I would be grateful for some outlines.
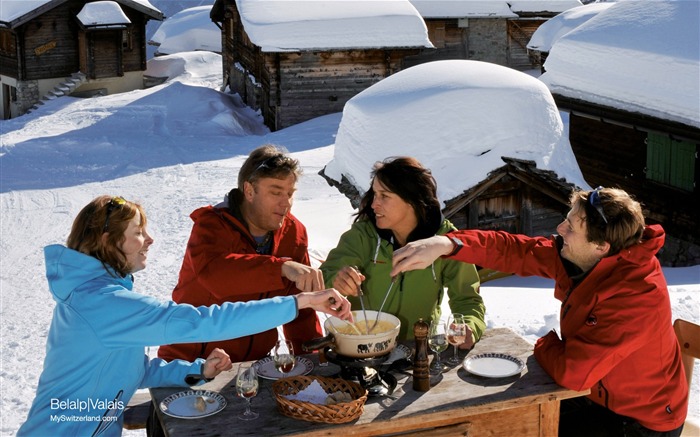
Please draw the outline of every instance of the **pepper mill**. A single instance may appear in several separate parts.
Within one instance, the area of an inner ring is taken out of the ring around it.
[[[429,370],[428,347],[427,341],[429,326],[421,317],[414,325],[415,351],[415,355],[413,363],[413,389],[417,391],[426,392],[430,389],[430,377]]]

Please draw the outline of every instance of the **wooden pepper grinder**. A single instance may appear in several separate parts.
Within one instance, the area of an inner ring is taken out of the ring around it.
[[[413,389],[417,391],[426,392],[430,389],[429,358],[428,357],[428,344],[427,340],[429,328],[428,324],[421,318],[414,324],[415,354],[413,365]]]

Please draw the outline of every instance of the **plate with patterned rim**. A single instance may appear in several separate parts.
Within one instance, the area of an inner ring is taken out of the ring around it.
[[[497,353],[484,353],[465,358],[463,364],[465,370],[475,375],[492,378],[498,378],[509,377],[521,373],[524,368],[524,362],[518,358],[507,354]]]
[[[165,414],[176,418],[187,419],[195,419],[210,416],[219,412],[225,408],[227,403],[224,397],[220,394],[215,392],[203,390],[188,390],[169,395],[160,404],[161,411]]]
[[[313,370],[314,366],[312,362],[307,358],[299,356],[296,356],[296,361],[292,370],[284,375],[275,368],[274,361],[274,357],[268,356],[257,361],[253,364],[254,365],[259,376],[265,379],[276,380],[285,377],[289,377],[305,375],[309,374]]]

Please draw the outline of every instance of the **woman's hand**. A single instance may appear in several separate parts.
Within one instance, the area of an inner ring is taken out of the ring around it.
[[[208,356],[202,367],[203,376],[208,379],[212,379],[213,378],[223,371],[229,370],[233,367],[229,356],[223,349],[215,348]]]
[[[299,309],[310,308],[340,318],[344,320],[353,321],[350,302],[341,294],[336,290],[332,288],[314,292],[303,292],[296,295],[297,303]]]
[[[395,251],[393,255],[391,276],[394,277],[400,273],[412,270],[424,269],[429,266],[439,257],[451,253],[453,249],[453,243],[447,236],[435,236],[425,239],[419,240],[409,243],[405,246]]]
[[[357,296],[362,283],[365,279],[364,275],[360,273],[356,267],[346,266],[339,270],[333,281],[333,287],[341,293],[346,296],[350,295]]]

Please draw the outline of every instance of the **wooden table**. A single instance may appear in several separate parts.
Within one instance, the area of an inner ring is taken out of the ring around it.
[[[578,392],[566,389],[556,384],[539,366],[532,355],[532,345],[509,329],[501,328],[487,330],[482,339],[468,355],[491,352],[496,353],[507,353],[523,360],[526,365],[521,375],[505,378],[486,378],[472,375],[459,366],[448,370],[436,377],[431,375],[431,389],[427,392],[415,392],[412,387],[412,377],[397,372],[398,385],[391,398],[368,398],[363,415],[355,421],[345,424],[325,424],[308,422],[286,417],[277,411],[271,381],[262,379],[259,394],[252,400],[252,410],[261,414],[257,420],[243,421],[235,418],[245,407],[245,400],[236,396],[233,382],[237,365],[231,371],[223,372],[213,381],[195,388],[220,392],[227,400],[226,409],[212,416],[190,420],[173,418],[162,413],[159,407],[160,401],[183,388],[153,388],[150,392],[163,428],[168,436],[263,435],[298,435],[313,436],[382,435],[399,433],[403,435],[486,436],[529,436],[548,437],[557,435],[560,400],[587,395],[590,391]],[[315,364],[312,374],[330,376],[338,372],[340,368],[332,364],[318,367],[318,356],[307,355]],[[442,355],[446,360],[452,353],[451,347]]]

